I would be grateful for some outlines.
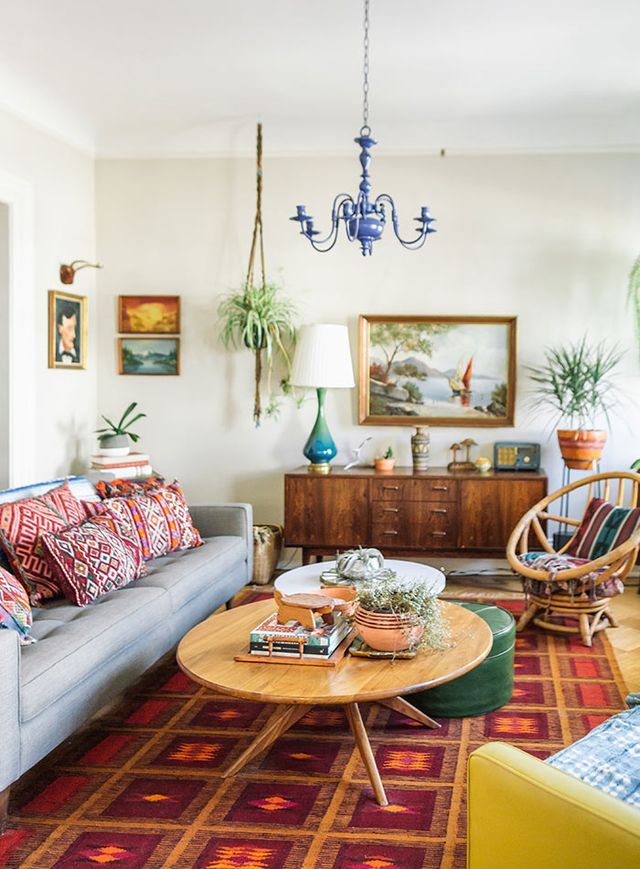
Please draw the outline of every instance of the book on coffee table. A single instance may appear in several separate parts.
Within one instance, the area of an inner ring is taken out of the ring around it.
[[[277,615],[273,613],[250,632],[249,649],[251,655],[300,657],[311,656],[329,657],[351,630],[350,624],[340,615],[336,613],[334,623],[330,625],[325,623],[319,624],[313,632],[305,629],[297,621],[291,621],[284,625],[277,622]]]

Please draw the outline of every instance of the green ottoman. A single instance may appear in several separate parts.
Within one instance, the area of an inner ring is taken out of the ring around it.
[[[458,604],[474,612],[488,624],[493,634],[493,646],[488,656],[481,664],[462,676],[443,685],[407,696],[406,700],[425,713],[435,717],[454,718],[478,715],[500,708],[510,701],[513,693],[514,679],[514,655],[516,624],[512,615],[502,607],[475,602]]]

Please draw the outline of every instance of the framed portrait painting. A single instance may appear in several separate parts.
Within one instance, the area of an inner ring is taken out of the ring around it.
[[[147,338],[129,337],[120,337],[118,341],[119,374],[126,375],[163,375],[168,376],[180,374],[180,339],[176,337]]]
[[[483,317],[364,315],[360,317],[359,376],[359,420],[360,424],[391,425],[408,424],[458,427],[462,426],[485,427],[513,426],[516,382],[516,317]]]
[[[176,334],[180,332],[180,295],[119,295],[118,300],[118,331],[122,333],[141,334]]]
[[[49,368],[86,369],[87,297],[50,289],[48,296],[49,315],[48,320],[48,344]]]

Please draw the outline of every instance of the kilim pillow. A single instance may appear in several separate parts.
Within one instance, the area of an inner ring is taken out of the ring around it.
[[[102,595],[128,584],[146,572],[138,539],[132,530],[111,515],[105,513],[75,526],[71,526],[58,533],[46,533],[42,535],[43,551],[52,568],[56,579],[68,600],[82,608]]]
[[[135,495],[144,495],[148,493],[164,486],[164,478],[158,476],[154,476],[143,479],[120,479],[109,481],[98,481],[95,486],[97,493],[103,500],[115,497],[127,497]]]
[[[111,499],[106,502],[109,512],[134,525],[139,536],[144,560],[160,557],[176,550],[194,548],[202,544],[202,540],[192,521],[182,489],[177,481],[168,486],[149,492],[144,496],[126,497]]]
[[[7,571],[0,567],[0,628],[12,629],[18,633],[23,643],[31,642],[28,637],[32,623],[32,616],[27,593],[17,578]]]
[[[61,591],[54,579],[51,569],[42,555],[40,540],[42,534],[58,532],[69,525],[85,521],[85,512],[80,503],[70,490],[66,483],[41,496],[21,500],[0,506],[0,543],[7,557],[11,571],[18,577],[27,590],[32,604],[37,605],[40,601],[58,596]]]
[[[589,503],[577,532],[567,552],[570,555],[590,560],[594,560],[606,554],[628,540],[640,527],[640,508],[630,508],[615,506],[603,499],[593,498]]]

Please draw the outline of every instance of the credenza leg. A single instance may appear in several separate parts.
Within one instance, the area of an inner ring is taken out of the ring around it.
[[[237,759],[222,773],[222,777],[226,778],[236,774],[252,759],[258,754],[267,749],[275,740],[289,729],[313,707],[306,705],[278,705],[275,710],[263,728],[253,741]]]
[[[364,725],[358,704],[354,703],[343,706],[358,749],[367,770],[372,787],[377,801],[380,806],[385,806],[389,804]]]

